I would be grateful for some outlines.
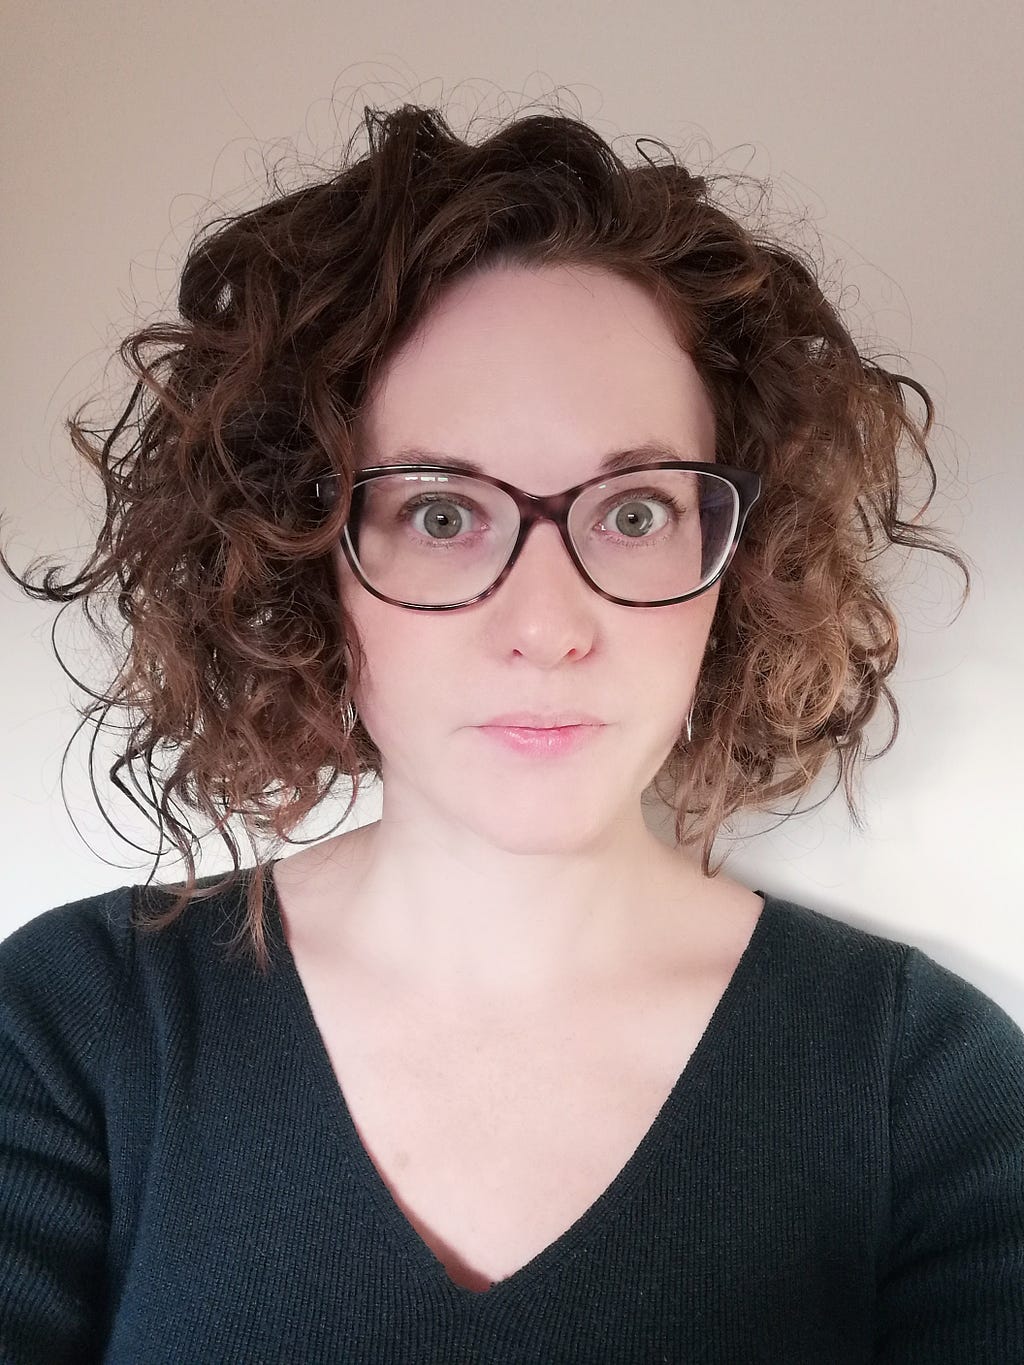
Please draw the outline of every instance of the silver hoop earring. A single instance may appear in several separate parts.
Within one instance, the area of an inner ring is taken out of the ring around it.
[[[692,743],[693,734],[692,725],[693,707],[694,703],[692,698],[686,720],[686,734],[687,744]]]

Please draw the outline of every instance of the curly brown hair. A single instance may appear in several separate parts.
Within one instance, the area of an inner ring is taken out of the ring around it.
[[[713,177],[689,173],[662,142],[667,162],[626,164],[589,125],[557,111],[513,118],[475,145],[458,137],[437,109],[405,104],[393,111],[363,110],[369,146],[358,158],[349,146],[338,173],[202,228],[188,250],[177,295],[181,321],[156,321],[125,337],[117,351],[137,383],[113,427],[87,428],[80,409],[66,423],[74,446],[102,478],[108,509],[94,551],[79,575],[60,585],[49,568],[39,588],[2,566],[29,593],[56,603],[83,599],[92,626],[88,602],[110,592],[129,631],[124,661],[106,695],[93,694],[82,720],[119,706],[139,716],[108,776],[134,802],[118,775],[126,766],[142,799],[165,821],[189,871],[168,909],[142,916],[138,927],[156,931],[172,923],[188,905],[246,878],[246,921],[236,940],[266,969],[264,861],[242,870],[227,818],[282,842],[345,774],[352,787],[344,822],[368,773],[381,779],[381,755],[362,723],[338,725],[366,664],[340,598],[333,564],[358,463],[356,419],[378,372],[456,276],[500,264],[596,266],[646,286],[661,304],[714,401],[718,461],[759,471],[763,491],[722,587],[694,703],[692,744],[679,737],[653,786],[675,813],[676,843],[699,843],[706,876],[716,833],[730,814],[804,792],[831,759],[857,821],[854,773],[869,754],[864,730],[881,700],[889,706],[895,740],[899,712],[886,680],[897,660],[898,625],[873,561],[889,546],[933,549],[953,561],[970,584],[965,558],[919,521],[937,486],[927,441],[935,413],[924,387],[863,357],[801,252],[748,229],[712,200]],[[171,797],[212,819],[233,856],[227,882],[196,879],[192,832],[171,811]],[[157,746],[177,751],[157,801],[146,797],[130,765],[143,758],[152,792]],[[905,452],[931,485],[924,505],[906,520]],[[338,474],[339,498],[326,509],[312,497],[312,482],[329,468]],[[919,393],[927,411],[922,427],[905,407],[903,384]]]

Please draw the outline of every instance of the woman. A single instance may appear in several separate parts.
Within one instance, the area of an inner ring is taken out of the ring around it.
[[[860,355],[810,270],[782,246],[755,239],[677,164],[625,166],[587,126],[556,115],[525,117],[472,147],[435,110],[368,115],[371,148],[333,178],[228,221],[192,249],[180,284],[181,323],[147,328],[121,347],[141,381],[119,425],[100,448],[73,422],[76,447],[95,462],[109,494],[96,555],[77,580],[37,590],[52,601],[93,595],[116,575],[132,637],[125,675],[104,702],[133,702],[143,714],[119,767],[171,739],[181,751],[158,806],[186,859],[187,883],[171,890],[131,886],[55,908],[19,929],[0,948],[4,1088],[2,1358],[14,1361],[1007,1361],[1024,1358],[1024,1033],[980,991],[918,951],[750,889],[711,868],[711,846],[733,812],[804,792],[830,761],[851,802],[866,728],[894,667],[898,636],[871,557],[888,543],[938,551],[964,566],[936,534],[904,519],[897,453],[906,438],[929,469],[925,391]],[[320,773],[383,781],[382,818],[227,882],[195,878],[187,831],[168,811],[172,792],[215,819],[236,813],[283,841],[323,795]],[[675,814],[672,845],[650,832],[641,800],[654,789]],[[922,430],[904,406],[901,384],[925,397]]]

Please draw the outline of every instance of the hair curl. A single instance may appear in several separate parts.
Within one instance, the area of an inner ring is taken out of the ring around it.
[[[363,110],[370,148],[331,177],[207,225],[192,242],[180,277],[179,321],[155,321],[123,339],[117,353],[138,382],[113,428],[89,429],[77,414],[65,422],[74,446],[102,479],[106,516],[86,567],[62,585],[48,569],[39,588],[2,566],[31,596],[67,604],[81,597],[93,628],[114,639],[89,613],[89,600],[115,598],[129,636],[119,674],[80,715],[136,708],[140,716],[108,776],[142,810],[118,775],[126,767],[139,794],[167,825],[189,872],[171,906],[139,923],[154,932],[245,874],[227,818],[282,842],[345,774],[352,786],[346,820],[366,774],[381,778],[381,755],[362,723],[338,725],[366,661],[338,594],[333,564],[357,466],[356,418],[379,370],[456,276],[502,263],[590,265],[646,285],[664,308],[714,402],[718,460],[759,471],[764,489],[720,590],[710,647],[696,688],[693,743],[680,736],[653,786],[675,812],[676,842],[699,843],[706,876],[716,830],[740,807],[762,808],[807,789],[831,759],[855,821],[854,773],[867,752],[865,726],[884,699],[896,738],[899,711],[886,680],[897,660],[898,625],[872,562],[890,545],[937,550],[970,578],[964,558],[919,521],[937,486],[927,440],[934,410],[925,388],[864,358],[799,253],[744,227],[711,200],[709,180],[670,162],[627,165],[587,124],[555,112],[520,117],[473,145],[455,135],[440,111],[407,104],[391,112]],[[212,819],[233,856],[227,883],[196,879],[192,832],[171,811],[172,796]],[[246,922],[236,940],[266,969],[264,862],[257,857],[246,891]],[[916,516],[903,520],[905,438],[931,489]],[[177,751],[158,800],[147,799],[131,767],[142,758],[153,792],[157,746]],[[341,495],[326,511],[311,498],[312,480],[334,468]],[[901,385],[915,389],[927,407],[923,428],[907,411]]]

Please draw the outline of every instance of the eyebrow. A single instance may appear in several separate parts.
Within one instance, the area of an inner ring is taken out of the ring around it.
[[[685,455],[669,444],[660,442],[647,442],[639,445],[613,451],[602,459],[596,470],[597,474],[612,473],[661,461],[678,461],[697,457]],[[486,471],[478,464],[472,461],[421,447],[404,447],[373,462],[376,466],[387,466],[400,464],[442,464],[472,475],[486,475]]]

